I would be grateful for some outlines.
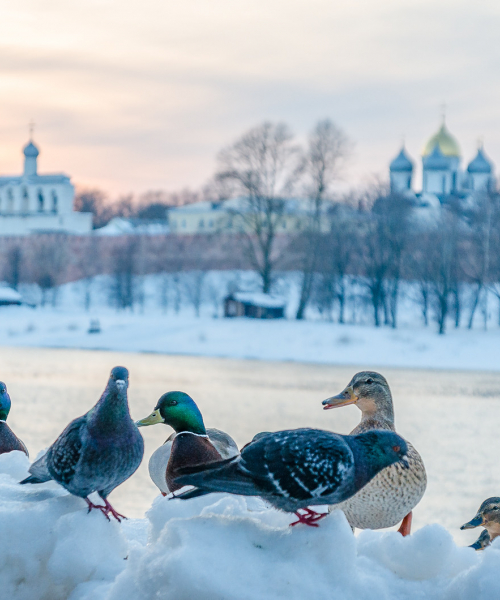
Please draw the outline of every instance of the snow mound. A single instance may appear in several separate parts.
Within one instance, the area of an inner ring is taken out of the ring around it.
[[[472,600],[500,597],[500,540],[481,553],[456,546],[448,532],[438,524],[428,525],[405,539],[395,532],[363,532],[355,538],[342,512],[336,511],[323,521],[318,529],[300,526],[289,528],[290,516],[271,509],[258,499],[217,494],[188,501],[172,500],[158,496],[144,519],[127,521],[121,524],[107,521],[101,513],[88,513],[83,500],[71,496],[54,483],[20,486],[17,482],[27,475],[29,460],[21,452],[0,455],[0,587],[3,597],[15,600],[190,600],[196,598],[207,600],[301,600],[305,598],[347,600],[383,599]]]

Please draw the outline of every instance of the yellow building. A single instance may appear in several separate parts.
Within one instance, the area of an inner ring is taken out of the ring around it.
[[[245,198],[237,198],[216,203],[205,201],[170,209],[169,214],[169,224],[171,233],[188,235],[218,233],[240,233],[244,231],[253,231],[252,223],[254,219],[261,218],[253,203]],[[288,234],[296,233],[307,227],[313,212],[312,202],[307,199],[285,199],[285,204],[277,225],[277,233]],[[326,232],[329,228],[327,213],[330,203],[326,201],[323,205],[321,220],[321,229]]]

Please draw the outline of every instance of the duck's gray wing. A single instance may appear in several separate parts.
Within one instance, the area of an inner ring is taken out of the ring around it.
[[[209,428],[206,430],[210,440],[221,456],[222,459],[230,458],[239,454],[238,446],[231,436],[224,432],[215,428]]]

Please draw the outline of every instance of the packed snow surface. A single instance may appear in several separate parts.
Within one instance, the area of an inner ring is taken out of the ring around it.
[[[158,496],[144,518],[117,523],[96,512],[88,514],[84,501],[68,494],[53,482],[35,486],[17,484],[27,473],[29,461],[20,451],[0,456],[0,550],[1,556],[0,581],[1,597],[13,600],[191,600],[198,597],[207,600],[303,599],[370,600],[376,599],[479,600],[500,597],[500,540],[481,553],[456,546],[449,533],[438,524],[427,525],[405,539],[395,532],[363,532],[355,538],[341,512],[332,513],[317,529],[304,526],[288,527],[293,517],[270,508],[258,499],[217,494],[188,501],[172,500]]]

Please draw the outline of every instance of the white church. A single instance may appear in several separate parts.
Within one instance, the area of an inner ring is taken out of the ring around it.
[[[398,155],[390,164],[390,183],[392,192],[403,194],[413,199],[416,206],[422,209],[433,209],[437,211],[453,197],[460,199],[464,207],[472,206],[478,194],[495,189],[494,165],[487,157],[481,144],[478,149],[475,157],[470,161],[464,170],[461,165],[461,150],[454,136],[449,132],[443,119],[441,127],[428,141],[425,145],[422,154],[422,181],[421,192],[413,192],[412,185],[414,163],[407,153],[404,145]]]
[[[73,211],[74,188],[68,176],[63,174],[50,174],[42,175],[38,174],[37,163],[39,151],[31,139],[23,149],[24,157],[24,169],[22,174],[18,176],[0,176],[0,236],[16,236],[34,233],[61,232],[75,234],[89,234],[92,229],[92,214]]]

